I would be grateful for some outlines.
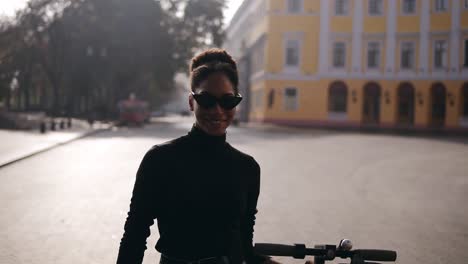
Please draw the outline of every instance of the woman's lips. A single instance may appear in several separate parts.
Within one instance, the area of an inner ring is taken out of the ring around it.
[[[227,120],[223,119],[204,119],[208,122],[212,124],[219,125],[219,124],[227,122]]]

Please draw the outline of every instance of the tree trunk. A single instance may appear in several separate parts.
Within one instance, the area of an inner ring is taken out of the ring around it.
[[[8,86],[6,90],[6,110],[9,111],[11,107],[11,90],[9,86]]]

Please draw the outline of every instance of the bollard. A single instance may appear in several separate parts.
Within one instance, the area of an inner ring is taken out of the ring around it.
[[[51,120],[50,126],[50,130],[53,131],[57,130],[56,129],[56,125],[54,120]]]
[[[89,118],[88,121],[88,125],[89,123],[90,128],[93,128],[94,120],[93,118]]]
[[[40,124],[40,133],[43,134],[46,132],[46,125],[44,121],[43,120]]]
[[[72,122],[71,118],[68,118],[67,121],[67,128],[71,128],[72,126]]]
[[[65,123],[64,120],[61,120],[59,124],[60,124],[60,128],[62,131],[65,127]]]

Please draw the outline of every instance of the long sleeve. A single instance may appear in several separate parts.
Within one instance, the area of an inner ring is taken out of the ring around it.
[[[138,264],[142,263],[144,252],[146,249],[146,242],[147,238],[150,234],[150,227],[154,222],[154,201],[152,194],[154,191],[155,183],[153,174],[157,173],[154,168],[155,163],[158,163],[156,152],[154,148],[146,154],[141,163],[138,170],[130,204],[130,207],[124,228],[123,238],[121,239],[117,262],[117,264]]]
[[[256,161],[252,158],[252,172],[251,179],[249,179],[249,186],[246,215],[242,222],[241,227],[242,244],[243,246],[245,259],[248,264],[252,264],[263,263],[268,257],[261,255],[256,254],[253,249],[253,241],[254,227],[256,218],[257,208],[257,203],[259,195],[260,189],[260,167]]]

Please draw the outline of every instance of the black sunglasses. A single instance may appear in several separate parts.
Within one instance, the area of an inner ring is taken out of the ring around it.
[[[222,107],[223,109],[230,110],[237,106],[241,101],[243,97],[239,94],[235,95],[228,94],[224,95],[219,98],[216,97],[208,93],[204,92],[197,94],[193,92],[191,92],[192,95],[196,101],[201,107],[206,108],[210,108],[215,107],[216,103]]]

